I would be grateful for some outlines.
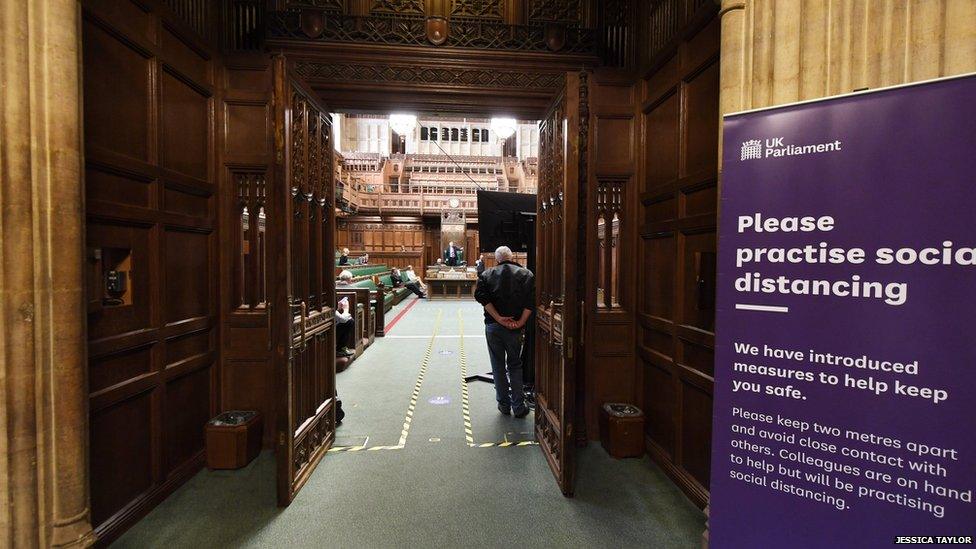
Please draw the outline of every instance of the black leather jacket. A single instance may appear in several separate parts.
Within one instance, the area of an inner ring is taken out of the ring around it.
[[[476,300],[483,305],[493,304],[497,312],[504,317],[520,318],[524,309],[534,310],[534,276],[531,271],[513,262],[507,261],[483,272],[479,277],[475,295]],[[485,323],[490,324],[496,322],[486,311],[485,316]]]

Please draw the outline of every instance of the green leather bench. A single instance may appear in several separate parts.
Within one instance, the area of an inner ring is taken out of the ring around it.
[[[379,264],[377,265],[353,266],[344,266],[340,269],[337,269],[337,274],[343,270],[347,270],[351,272],[354,278],[373,275],[381,274],[390,270],[388,266],[383,264]]]
[[[367,278],[351,284],[355,287],[368,288],[373,291],[376,291],[380,288],[373,282],[372,278]],[[383,298],[384,312],[388,311],[393,307],[395,298],[394,294],[391,292],[384,292]]]
[[[410,294],[410,290],[403,286],[397,288],[393,288],[392,280],[390,274],[386,274],[379,277],[380,282],[388,289],[389,289],[394,296],[394,304],[398,304],[400,302]]]

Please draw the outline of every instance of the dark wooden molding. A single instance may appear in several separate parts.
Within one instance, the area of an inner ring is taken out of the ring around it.
[[[460,18],[447,20],[449,30],[442,44],[432,45],[427,32],[427,17],[421,14],[375,14],[363,17],[350,15],[326,14],[322,19],[323,25],[313,39],[302,28],[302,11],[296,10],[271,12],[267,14],[266,39],[272,44],[295,40],[322,43],[339,43],[378,44],[423,47],[427,49],[446,47],[485,50],[537,52],[553,52],[552,45],[547,36],[547,26],[540,21],[525,25],[514,25],[488,20]],[[597,54],[596,33],[594,29],[557,23],[564,28],[565,40],[560,43],[560,52],[570,53]]]
[[[515,88],[534,90],[542,90],[554,93],[564,85],[564,75],[560,73],[494,69],[451,67],[436,67],[412,65],[402,66],[368,63],[353,63],[334,61],[299,60],[295,64],[296,73],[312,83],[319,81],[344,81],[377,83],[422,84],[435,84],[478,89],[492,89],[511,90]]]

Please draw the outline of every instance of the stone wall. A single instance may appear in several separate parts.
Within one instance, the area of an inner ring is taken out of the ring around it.
[[[959,74],[976,71],[976,0],[723,0],[721,15],[721,89],[720,110],[722,114]]]

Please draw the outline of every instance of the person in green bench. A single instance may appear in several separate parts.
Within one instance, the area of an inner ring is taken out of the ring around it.
[[[342,356],[347,357],[355,355],[355,351],[350,350],[345,344],[349,338],[349,333],[355,326],[353,317],[349,309],[349,299],[344,297],[338,301],[335,311],[336,335],[337,346],[341,345],[337,350],[337,356]],[[351,287],[352,273],[348,270],[344,270],[340,272],[338,281],[336,283],[336,288]]]
[[[349,264],[349,254],[350,252],[348,248],[343,248],[341,254],[338,259],[338,265],[342,266]]]
[[[336,333],[336,341],[342,343],[347,342],[351,332],[354,328],[354,320],[352,315],[349,311],[349,301],[346,296],[338,301],[335,311]],[[336,355],[342,357],[349,357],[355,355],[355,351],[349,349],[347,345],[343,345],[337,349]]]
[[[426,285],[420,277],[416,273],[412,265],[408,265],[403,272],[405,283],[409,284],[416,283],[417,286],[421,291],[424,294],[423,297],[426,297],[427,288]]]
[[[392,268],[390,277],[393,288],[405,287],[420,298],[426,298],[426,294],[420,289],[419,279],[405,282],[403,276],[398,268]]]

